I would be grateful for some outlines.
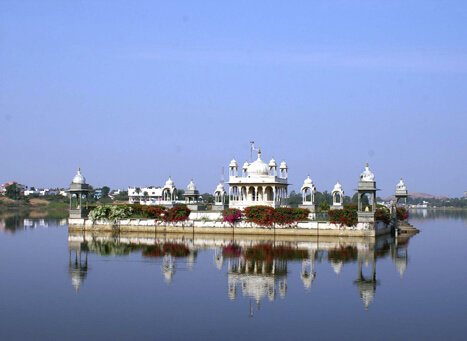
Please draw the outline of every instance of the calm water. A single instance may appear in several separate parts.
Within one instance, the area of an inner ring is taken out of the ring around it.
[[[324,239],[272,240],[209,236],[117,235],[68,234],[65,220],[30,220],[13,216],[0,219],[0,293],[0,339],[223,339],[302,339],[307,338],[330,339],[465,339],[467,330],[467,215],[463,213],[427,213],[422,211],[412,215],[411,223],[421,229],[421,233],[411,238],[380,238],[375,243],[362,239]]]

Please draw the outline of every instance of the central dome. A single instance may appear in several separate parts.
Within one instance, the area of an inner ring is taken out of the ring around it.
[[[257,160],[250,164],[247,169],[248,176],[253,176],[257,175],[264,176],[268,176],[269,174],[269,169],[267,164],[261,160],[261,153],[262,152],[258,151],[258,156]]]

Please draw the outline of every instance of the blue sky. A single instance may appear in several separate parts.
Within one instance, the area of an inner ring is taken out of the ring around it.
[[[330,190],[338,179],[350,195],[365,164],[369,162],[383,195],[391,194],[400,176],[404,177],[411,191],[460,196],[467,190],[466,172],[467,160],[467,1],[156,1],[4,1],[0,3],[0,152],[2,156],[0,182],[11,180],[37,186],[67,186],[79,165],[91,184],[124,187],[131,185],[161,185],[170,174],[179,187],[185,187],[192,177],[201,191],[212,192],[232,157],[241,162],[249,158],[249,141],[254,140],[262,149],[264,159],[287,160],[293,189],[298,189],[309,173],[319,190]]]

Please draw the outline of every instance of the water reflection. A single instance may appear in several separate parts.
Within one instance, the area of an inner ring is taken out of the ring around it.
[[[432,220],[437,219],[448,219],[461,220],[466,221],[467,217],[467,210],[463,209],[445,209],[440,208],[436,209],[409,209],[410,219],[428,219]]]
[[[102,234],[70,232],[68,236],[69,256],[69,272],[73,287],[78,292],[88,273],[88,252],[100,256],[127,256],[133,253],[140,253],[143,259],[158,259],[161,264],[161,272],[165,282],[169,285],[175,280],[178,269],[194,269],[199,252],[213,252],[213,270],[224,271],[227,276],[226,289],[229,300],[237,300],[240,296],[250,300],[250,315],[255,305],[258,310],[263,300],[273,301],[279,298],[284,299],[287,295],[289,276],[298,276],[305,291],[310,291],[319,277],[317,264],[329,264],[337,277],[345,267],[355,267],[356,272],[352,282],[356,287],[366,310],[374,300],[376,291],[381,279],[377,278],[377,261],[386,258],[391,259],[401,278],[406,270],[409,258],[408,254],[409,236],[405,235],[396,237],[386,236],[375,240],[364,238],[339,238],[323,237],[296,239],[298,238],[277,238],[273,240],[247,237],[172,235],[159,236],[140,234]],[[289,273],[289,264],[298,263],[300,271]]]
[[[41,228],[56,227],[58,226],[63,227],[67,225],[67,219],[61,219],[39,218],[33,216],[35,215],[30,212],[22,213],[14,212],[0,215],[0,233],[15,233],[23,230]]]

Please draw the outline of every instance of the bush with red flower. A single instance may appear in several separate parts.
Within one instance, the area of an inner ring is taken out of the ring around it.
[[[230,225],[234,225],[236,223],[241,220],[242,216],[242,211],[238,209],[232,208],[227,208],[229,209],[224,209],[222,212],[223,220],[224,222],[228,222]]]
[[[259,206],[252,206],[245,208],[244,212],[245,218],[246,216],[246,221],[254,223],[261,226],[272,226],[275,221],[274,220],[275,211],[273,207],[267,206],[263,206],[257,205]]]
[[[142,210],[148,218],[152,218],[160,221],[164,220],[167,215],[167,209],[163,206],[158,205],[154,206],[143,206]]]
[[[384,222],[385,224],[389,224],[391,219],[390,214],[390,212],[388,208],[383,206],[384,207],[378,207],[375,211],[375,220]]]
[[[168,210],[164,217],[164,221],[171,222],[176,222],[185,221],[187,220],[189,216],[191,211],[190,210],[186,205],[180,205],[172,207]]]
[[[409,214],[408,210],[404,207],[397,207],[396,210],[397,220],[400,221],[404,221],[408,219],[409,218]]]
[[[343,209],[333,210],[328,210],[328,214],[330,222],[334,224],[339,224],[341,227],[346,226],[350,227],[351,226],[355,226],[358,222],[357,205],[345,205]]]

